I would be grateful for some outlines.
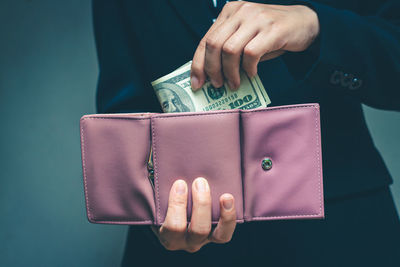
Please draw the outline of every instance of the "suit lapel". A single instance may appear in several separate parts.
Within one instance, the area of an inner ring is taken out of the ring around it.
[[[204,36],[210,27],[211,27],[212,23],[210,16],[210,12],[207,8],[206,0],[199,1],[187,0],[168,0],[179,16],[195,35],[200,39]]]

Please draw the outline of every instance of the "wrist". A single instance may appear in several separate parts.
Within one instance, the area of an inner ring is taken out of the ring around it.
[[[303,51],[309,48],[310,45],[316,40],[319,35],[320,31],[319,19],[317,14],[313,9],[306,5],[296,5],[296,7],[300,10],[303,22],[304,35],[305,35],[306,40],[305,45],[303,49]]]
[[[319,59],[320,55],[320,37],[318,34],[313,41],[305,50],[298,52],[287,52],[282,55],[283,62],[285,63],[289,71],[293,76],[295,80],[303,80]]]

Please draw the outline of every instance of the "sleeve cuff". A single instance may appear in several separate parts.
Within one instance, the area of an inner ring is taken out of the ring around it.
[[[289,71],[300,85],[304,83],[317,88],[323,86],[324,88],[331,87],[336,90],[352,94],[357,94],[358,89],[362,84],[362,79],[364,72],[359,66],[359,64],[355,65],[347,58],[343,60],[344,52],[349,50],[348,38],[347,34],[359,35],[360,32],[353,34],[350,28],[350,33],[342,31],[346,23],[352,22],[356,23],[349,12],[339,10],[311,1],[295,1],[295,4],[304,5],[314,10],[317,14],[320,26],[320,33],[314,42],[304,52],[289,52],[283,55],[283,59]],[[347,52],[345,57],[350,57]],[[340,20],[341,16],[345,19]],[[347,62],[346,66],[342,63]]]

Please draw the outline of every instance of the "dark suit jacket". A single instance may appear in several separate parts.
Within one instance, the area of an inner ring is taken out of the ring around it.
[[[391,183],[391,178],[371,138],[365,122],[361,104],[366,104],[377,108],[400,111],[400,1],[364,0],[322,0],[318,1],[258,1],[260,2],[286,4],[303,3],[315,9],[320,21],[320,36],[308,50],[301,53],[288,53],[279,58],[259,64],[258,73],[272,101],[272,106],[297,103],[318,102],[321,107],[322,141],[325,195],[329,197],[339,196],[383,186]],[[95,33],[100,70],[97,95],[97,108],[99,113],[125,112],[161,111],[150,82],[170,72],[191,59],[200,40],[212,24],[212,13],[208,6],[210,0],[193,1],[183,0],[152,0],[140,1],[118,0],[94,0],[93,6]]]

